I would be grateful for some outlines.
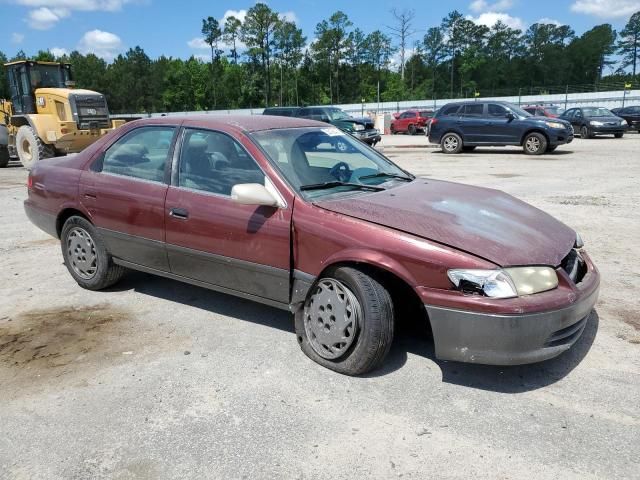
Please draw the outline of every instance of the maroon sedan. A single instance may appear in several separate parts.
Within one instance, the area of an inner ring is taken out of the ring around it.
[[[399,315],[415,315],[431,325],[437,358],[489,364],[519,364],[549,359],[570,348],[581,335],[599,292],[599,275],[574,231],[545,213],[500,191],[412,176],[375,151],[336,128],[314,121],[281,117],[244,116],[192,116],[138,120],[121,127],[76,156],[39,162],[30,173],[25,210],[33,223],[61,240],[63,258],[70,274],[80,286],[96,291],[115,284],[128,269],[140,270],[273,305],[294,312],[296,335],[303,351],[319,364],[345,374],[361,374],[379,366],[389,351]],[[350,144],[350,149],[336,150],[335,136]]]

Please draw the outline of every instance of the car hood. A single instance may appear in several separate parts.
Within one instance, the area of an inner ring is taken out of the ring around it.
[[[554,122],[562,123],[567,128],[571,126],[571,123],[565,119],[560,117],[550,117],[530,116],[532,117],[528,117],[524,118],[524,121],[536,123],[553,121]]]
[[[534,265],[558,266],[575,244],[576,235],[573,230],[546,213],[501,191],[430,179],[416,179],[412,182],[389,190],[359,196],[314,202],[318,207],[402,231],[473,254],[501,266]]]
[[[350,127],[352,128],[353,124],[357,124],[364,125],[365,129],[369,129],[374,128],[374,122],[369,118],[355,118],[347,118],[334,121],[332,123],[337,126]]]

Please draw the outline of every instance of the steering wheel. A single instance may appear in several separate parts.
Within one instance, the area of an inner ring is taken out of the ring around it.
[[[342,182],[346,182],[349,181],[352,175],[352,171],[349,166],[346,162],[339,162],[333,166],[329,171],[330,174],[338,180]]]

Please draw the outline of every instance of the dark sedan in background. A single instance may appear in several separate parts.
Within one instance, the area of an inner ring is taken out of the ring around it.
[[[628,106],[628,107],[612,109],[612,113],[626,121],[629,129],[636,129],[640,134],[640,106]]]
[[[593,138],[597,135],[607,134],[612,135],[616,138],[622,138],[628,127],[627,122],[607,109],[602,107],[579,107],[572,108],[563,113],[559,118],[571,123],[575,131],[580,134],[580,138]]]

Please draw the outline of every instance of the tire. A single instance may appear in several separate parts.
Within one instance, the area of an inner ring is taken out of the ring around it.
[[[615,133],[614,136],[616,138],[623,138],[624,134],[625,133]]]
[[[55,156],[55,150],[53,146],[45,144],[41,140],[30,126],[25,125],[19,128],[16,137],[16,147],[19,158],[22,164],[27,170],[31,170],[34,164],[41,160]]]
[[[413,136],[417,134],[417,130],[415,125],[412,124],[408,126],[408,133]]]
[[[542,155],[547,151],[547,147],[548,143],[546,137],[542,134],[537,132],[533,132],[526,135],[522,144],[523,148],[525,154],[530,155]]]
[[[553,146],[548,146],[546,152],[547,150],[547,154],[548,153],[555,151],[557,149],[557,145]]]
[[[463,147],[463,142],[461,137],[457,133],[450,132],[442,136],[441,143],[441,150],[446,154],[456,154],[461,152]]]
[[[126,268],[115,264],[106,249],[104,242],[92,224],[84,218],[79,216],[72,216],[65,222],[61,234],[61,246],[64,262],[69,272],[76,282],[82,287],[89,290],[101,290],[113,285],[119,281],[126,272]]]
[[[391,348],[394,331],[394,311],[391,296],[387,289],[373,277],[361,270],[350,267],[338,267],[317,281],[310,293],[303,307],[298,310],[295,319],[295,330],[301,349],[310,359],[327,368],[346,375],[361,375],[374,369],[382,363]],[[343,312],[351,311],[351,316],[347,317]],[[339,343],[329,343],[339,339]],[[344,300],[340,301],[340,292]],[[350,309],[341,305],[350,305]],[[340,318],[349,319],[341,322]],[[345,326],[346,321],[351,323]],[[338,317],[337,321],[333,313]]]
[[[581,138],[585,139],[589,139],[594,138],[594,135],[591,133],[586,125],[583,125],[580,130],[580,134]]]
[[[4,168],[7,167],[10,160],[10,157],[8,149],[6,146],[0,146],[0,168]]]
[[[476,148],[476,146],[463,146],[462,151],[465,152],[471,152],[475,150]]]
[[[396,135],[397,131],[395,129],[393,123],[390,127],[390,134],[392,135]]]

